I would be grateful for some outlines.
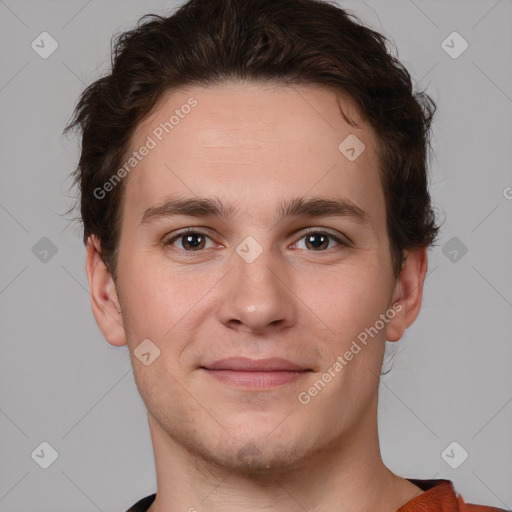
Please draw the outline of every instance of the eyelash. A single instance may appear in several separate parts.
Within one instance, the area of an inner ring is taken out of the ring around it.
[[[207,249],[192,250],[188,250],[181,248],[173,247],[172,243],[190,234],[197,234],[209,238],[211,241],[211,237],[206,233],[197,229],[191,228],[187,228],[187,229],[173,236],[172,238],[164,239],[163,245],[171,250],[175,249],[187,253],[194,253],[203,252]],[[349,243],[343,241],[338,237],[327,231],[317,228],[311,228],[303,234],[299,239],[299,241],[311,234],[318,234],[325,235],[342,246],[349,247]],[[335,248],[314,251],[316,250],[308,250],[308,252],[327,252]]]

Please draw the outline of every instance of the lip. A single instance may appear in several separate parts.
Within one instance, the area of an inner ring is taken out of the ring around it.
[[[211,370],[226,370],[250,372],[264,372],[287,371],[304,371],[309,370],[282,358],[254,359],[239,357],[232,358],[225,358],[203,366],[203,368]]]
[[[263,359],[258,360],[246,358],[226,358],[201,367],[204,370],[211,376],[222,383],[237,387],[241,387],[247,389],[267,389],[293,382],[299,379],[311,371],[287,360],[279,358]]]

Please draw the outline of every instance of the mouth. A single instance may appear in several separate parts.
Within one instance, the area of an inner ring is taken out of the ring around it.
[[[210,376],[216,380],[228,385],[250,389],[267,389],[297,381],[313,370],[303,367],[284,359],[276,358],[259,360],[244,358],[226,358],[200,367]]]

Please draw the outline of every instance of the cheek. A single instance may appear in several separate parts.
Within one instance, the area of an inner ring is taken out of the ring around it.
[[[153,339],[158,346],[168,345],[168,340],[173,339],[173,347],[179,350],[178,339],[182,338],[181,333],[193,316],[198,314],[208,301],[207,292],[214,287],[219,278],[212,272],[207,273],[181,267],[171,267],[164,258],[149,254],[142,254],[126,258],[119,270],[120,279],[123,283],[122,294],[125,311],[127,334],[134,343],[145,338]]]
[[[322,275],[318,273],[311,279],[306,281],[309,285],[301,280],[302,284],[298,290],[298,295],[321,322],[329,327],[335,334],[340,343],[346,343],[367,327],[374,324],[380,314],[385,312],[388,307],[388,290],[391,284],[383,281],[384,272],[370,265],[354,266],[341,269]]]

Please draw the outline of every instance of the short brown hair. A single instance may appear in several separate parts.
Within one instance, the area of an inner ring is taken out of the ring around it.
[[[387,228],[394,274],[398,276],[403,264],[404,249],[433,245],[438,231],[428,188],[427,172],[430,144],[430,125],[437,106],[425,92],[414,91],[410,75],[403,65],[387,51],[386,37],[364,25],[352,12],[322,0],[189,0],[170,16],[148,14],[139,19],[138,26],[118,36],[113,44],[111,72],[90,85],[83,91],[70,122],[63,133],[78,127],[82,135],[81,152],[77,168],[73,171],[74,181],[80,188],[80,204],[84,244],[93,233],[100,241],[103,260],[115,280],[116,272],[123,184],[113,188],[106,198],[98,199],[93,192],[112,177],[125,160],[133,132],[167,91],[191,85],[211,86],[232,80],[289,85],[302,84],[322,85],[348,94],[354,101],[364,120],[375,129],[379,143],[378,152],[382,186],[386,200]],[[341,113],[351,127],[356,124]]]

